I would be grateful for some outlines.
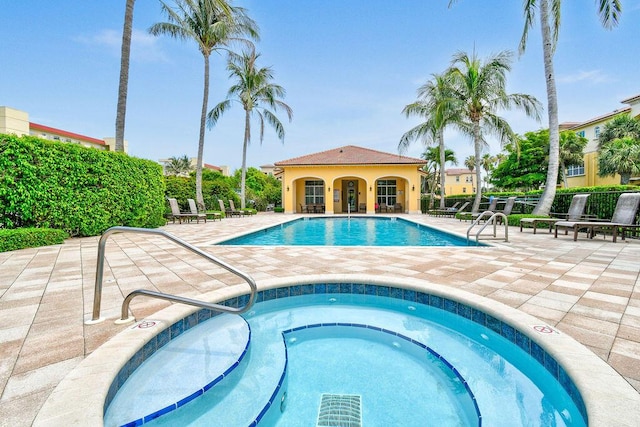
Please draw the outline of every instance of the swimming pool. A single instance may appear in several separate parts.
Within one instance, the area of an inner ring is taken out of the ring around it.
[[[226,372],[228,384],[221,380],[207,392],[187,403],[186,396],[176,402],[169,414],[151,421],[151,425],[211,425],[212,419],[221,426],[250,425],[258,419],[262,425],[283,427],[315,424],[319,419],[324,395],[357,398],[364,425],[424,425],[424,420],[436,414],[443,417],[436,425],[480,425],[480,416],[484,425],[526,425],[534,419],[544,425],[585,425],[586,411],[579,392],[563,367],[527,335],[490,315],[462,303],[437,295],[389,286],[358,283],[315,283],[261,291],[255,309],[246,316],[250,331],[250,349],[247,354],[239,346],[237,353],[242,356],[233,372]],[[149,355],[156,346],[171,349],[169,341],[173,333],[201,320],[203,324],[173,338],[179,343],[184,339],[214,343],[206,334],[208,322],[218,322],[230,316],[222,315],[207,320],[207,314],[200,310],[161,334],[138,353]],[[189,384],[196,384],[204,370],[191,363],[188,371],[175,374]],[[117,391],[125,386],[124,373],[116,378],[107,401],[117,405]],[[142,403],[151,399],[133,385],[134,394],[119,396],[124,401],[137,397]],[[167,365],[148,369],[162,374],[163,381],[172,384]],[[246,297],[227,299],[227,305],[243,305]],[[111,418],[110,404],[105,425],[120,425]],[[223,414],[249,417],[244,419],[220,418]],[[223,346],[211,346],[211,353],[221,351]],[[211,366],[212,357],[204,357],[204,365]],[[130,363],[144,366],[135,356]],[[126,366],[120,371],[130,373],[132,366]],[[240,330],[240,319],[234,320]],[[243,389],[249,394],[237,395]],[[179,401],[186,403],[177,409]]]
[[[432,227],[412,222],[401,218],[390,217],[305,217],[218,243],[220,245],[237,245],[278,246],[297,245],[320,246],[467,246],[467,240],[459,236],[441,231]],[[476,241],[471,245],[478,245]]]

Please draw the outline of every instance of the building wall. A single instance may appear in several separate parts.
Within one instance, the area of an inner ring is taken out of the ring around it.
[[[371,214],[376,212],[377,190],[377,181],[381,179],[396,179],[396,197],[398,202],[402,204],[402,211],[409,213],[420,213],[420,177],[417,165],[348,165],[342,166],[328,165],[326,166],[283,166],[282,178],[283,182],[283,205],[286,213],[300,212],[300,205],[305,205],[305,180],[316,180],[323,181],[324,187],[325,212],[329,214],[346,212],[347,200],[350,188],[354,191],[356,210],[362,202],[366,205],[366,213]],[[349,182],[353,182],[353,187],[349,186]]]
[[[449,170],[445,171],[445,195],[448,196],[465,194],[467,195],[474,194],[476,189],[475,182],[475,172],[470,171],[467,169],[466,171],[461,169],[455,170]]]

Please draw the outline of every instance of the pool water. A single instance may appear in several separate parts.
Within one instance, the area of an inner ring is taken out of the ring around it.
[[[252,245],[263,246],[279,245],[336,246],[467,246],[467,240],[461,237],[438,230],[428,226],[414,223],[401,218],[375,217],[306,217],[218,243],[222,245]],[[476,241],[470,244],[477,245]]]
[[[258,303],[244,316],[250,328],[250,345],[246,355],[225,379],[197,398],[165,415],[150,421],[148,425],[221,426],[248,426],[259,420],[259,426],[276,427],[317,426],[323,395],[358,396],[361,402],[362,426],[425,426],[477,426],[481,424],[489,426],[584,426],[585,422],[570,396],[547,370],[520,347],[484,326],[440,308],[390,297],[328,293],[281,298]],[[217,362],[216,355],[224,352],[227,341],[212,337],[220,326],[228,325],[230,315],[218,315],[188,330],[148,358],[140,367],[159,374],[166,384],[193,384],[194,389],[210,380],[202,377]],[[119,393],[106,411],[105,426],[122,425],[161,408],[140,406],[153,399],[133,383],[129,395]],[[166,361],[154,366],[157,354],[167,351],[191,355],[199,351],[189,347],[188,342],[205,342],[202,362],[191,361],[188,368],[172,372]],[[135,408],[140,414],[117,414],[115,401],[140,398]],[[442,357],[441,362],[429,356],[428,347]],[[243,346],[236,342],[239,354]]]

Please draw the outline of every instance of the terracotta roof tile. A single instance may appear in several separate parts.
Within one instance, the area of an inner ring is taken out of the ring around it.
[[[446,169],[445,172],[448,175],[456,175],[469,174],[473,174],[474,172],[469,170],[468,168],[453,168],[449,169]]]
[[[425,160],[389,153],[351,145],[333,149],[277,162],[276,161],[275,166],[293,166],[316,165],[342,165],[365,164],[412,164],[421,165],[426,164]]]

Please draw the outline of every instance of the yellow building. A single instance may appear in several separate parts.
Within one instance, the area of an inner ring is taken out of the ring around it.
[[[28,113],[8,107],[0,106],[0,133],[7,134],[14,134],[18,136],[29,135],[45,139],[69,143],[73,143],[102,150],[115,151],[115,138],[109,138],[99,139],[51,127],[36,123],[30,122]],[[124,151],[127,152],[128,148],[128,144],[126,140],[124,142]]]
[[[346,146],[274,163],[283,184],[283,206],[286,213],[324,212],[327,214],[357,212],[371,214],[378,212],[420,213],[420,186],[421,168],[427,163],[423,160],[354,146]]]
[[[628,114],[636,118],[640,117],[640,95],[639,95],[620,101],[628,106],[597,117],[593,118],[581,123],[561,124],[561,130],[567,129],[572,131],[583,137],[587,138],[588,142],[584,150],[584,161],[582,165],[568,167],[567,174],[568,187],[581,187],[620,184],[620,175],[604,177],[598,176],[598,138],[606,123],[618,115],[623,114]],[[631,183],[640,184],[640,176],[631,177]]]
[[[445,170],[445,194],[448,196],[466,194],[475,194],[476,188],[474,184],[475,172],[471,171],[467,168],[459,168],[457,169],[454,168]]]

